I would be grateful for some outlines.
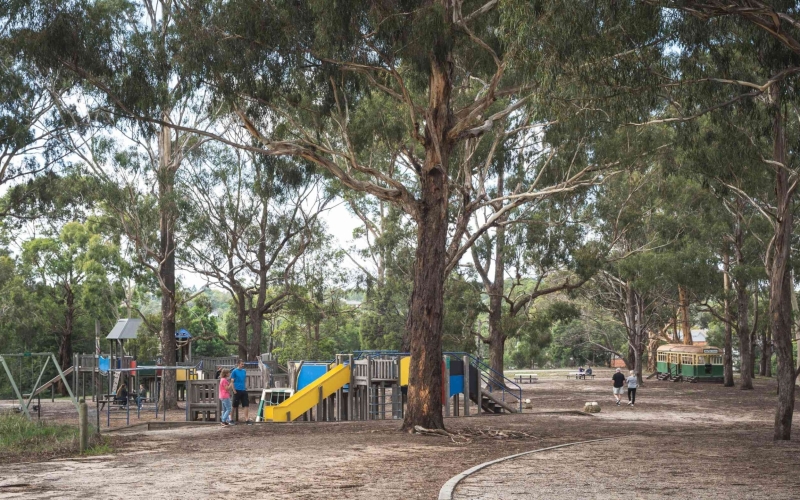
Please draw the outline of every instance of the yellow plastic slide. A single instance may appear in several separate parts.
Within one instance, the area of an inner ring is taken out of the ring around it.
[[[279,405],[264,407],[264,421],[286,422],[295,420],[320,402],[320,386],[322,390],[322,398],[328,397],[350,382],[350,367],[346,365],[338,365]]]

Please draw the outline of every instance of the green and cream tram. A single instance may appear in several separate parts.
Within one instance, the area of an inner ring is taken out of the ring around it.
[[[721,382],[723,378],[723,370],[722,349],[708,345],[700,346],[677,344],[666,344],[657,348],[657,370],[659,379],[684,379],[692,382],[699,381]]]

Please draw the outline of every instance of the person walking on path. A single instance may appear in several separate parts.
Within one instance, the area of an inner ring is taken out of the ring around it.
[[[629,406],[635,406],[636,391],[638,386],[638,379],[634,371],[631,370],[626,380],[627,386],[628,388],[627,393],[629,402],[628,403]]]
[[[237,368],[231,371],[230,377],[233,383],[233,390],[234,394],[233,399],[233,407],[237,408],[241,405],[245,410],[245,419],[248,424],[252,423],[249,418],[249,400],[246,388],[246,372],[244,368],[244,360],[238,359]]]
[[[617,368],[616,371],[612,377],[613,385],[613,393],[616,400],[616,405],[620,406],[621,402],[620,397],[622,393],[623,386],[625,381],[625,377],[621,372],[620,368]]]
[[[230,417],[232,409],[231,396],[231,382],[229,378],[230,372],[228,369],[222,369],[220,375],[219,392],[219,396],[222,408],[221,423],[224,426],[232,425],[231,419]]]

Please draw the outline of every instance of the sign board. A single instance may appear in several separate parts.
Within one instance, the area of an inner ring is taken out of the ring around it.
[[[31,352],[24,352],[23,355],[23,357],[31,357]]]
[[[717,349],[704,349],[703,352],[706,353],[710,353],[715,354],[719,353],[719,350]]]

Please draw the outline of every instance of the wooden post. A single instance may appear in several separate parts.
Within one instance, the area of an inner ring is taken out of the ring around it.
[[[464,370],[464,416],[470,416],[470,369],[469,356],[465,355],[463,358]]]
[[[370,420],[373,418],[372,409],[372,402],[373,397],[372,390],[372,372],[373,364],[371,356],[367,356],[367,371],[366,378],[367,376],[366,397],[367,406],[366,409],[366,420]]]
[[[460,416],[459,415],[459,408],[460,404],[459,398],[460,394],[456,393],[453,397],[453,415],[456,417]]]
[[[88,445],[88,409],[84,399],[81,399],[79,405],[79,434],[80,438],[79,449],[80,453],[86,452]]]
[[[349,391],[347,399],[347,420],[354,420],[354,404],[356,387],[355,386],[355,368],[353,362],[353,355],[349,353],[348,358],[348,364],[350,368],[350,378],[348,390]]]
[[[444,375],[444,393],[443,397],[444,411],[444,415],[449,418],[450,414],[450,376],[449,365],[448,367],[446,356],[443,356],[444,368],[445,366]]]
[[[321,384],[318,388],[318,402],[316,412],[317,413],[316,418],[316,422],[320,422],[324,421],[324,405],[325,403],[323,395],[323,388]]]
[[[385,419],[385,387],[382,381],[378,390],[379,398],[380,418],[381,420]]]

